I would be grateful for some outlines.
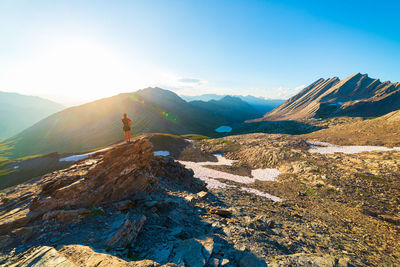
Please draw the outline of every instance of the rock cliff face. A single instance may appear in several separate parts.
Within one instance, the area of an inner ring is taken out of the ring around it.
[[[310,85],[278,107],[264,116],[261,120],[296,120],[312,118],[323,118],[339,116],[366,117],[371,117],[380,116],[395,110],[400,109],[400,82],[392,83],[388,81],[382,83],[377,79],[373,79],[364,74],[357,73],[342,80],[336,77],[327,79],[320,79]]]

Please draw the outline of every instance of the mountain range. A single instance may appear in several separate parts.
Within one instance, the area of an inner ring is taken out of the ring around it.
[[[13,137],[3,141],[0,145],[3,149],[0,152],[0,156],[11,158],[16,158],[28,155],[56,152],[62,153],[83,151],[97,148],[123,140],[123,133],[121,129],[121,118],[123,113],[127,113],[133,122],[132,133],[160,132],[164,133],[183,134],[199,133],[211,136],[218,134],[214,131],[218,126],[242,122],[246,120],[256,118],[259,113],[247,103],[236,97],[226,97],[220,100],[216,101],[188,103],[173,92],[157,88],[147,88],[133,93],[126,93],[92,102],[86,104],[65,109],[44,119]]]
[[[52,101],[35,96],[30,96],[6,92],[0,92],[0,139],[4,139],[12,136],[18,133],[42,119],[54,113],[65,108],[61,105]]]
[[[264,114],[272,110],[282,104],[286,100],[278,99],[268,99],[261,97],[257,97],[250,95],[245,96],[241,95],[231,95],[232,98],[233,97],[239,98],[244,101],[251,105],[254,108],[260,112]],[[202,94],[204,95],[192,96],[187,96],[181,95],[182,98],[187,101],[202,101],[219,100],[225,97],[230,95],[206,94]]]
[[[313,83],[272,111],[266,114],[260,120],[297,120],[315,118],[322,118],[343,116],[358,117],[378,117],[400,108],[400,83],[391,83],[390,81],[382,82],[378,79],[369,78],[367,74],[358,73],[341,80],[337,77],[326,79],[319,79]]]

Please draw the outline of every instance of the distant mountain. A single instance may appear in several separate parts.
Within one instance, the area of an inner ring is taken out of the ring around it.
[[[15,93],[0,92],[0,139],[4,139],[12,136],[18,133],[42,119],[64,108],[62,105],[39,97],[23,95]]]
[[[230,95],[233,97],[237,97],[251,105],[254,108],[260,112],[264,114],[272,110],[280,105],[285,102],[285,100],[279,99],[266,99],[261,97],[257,97],[249,95],[245,96],[239,95]],[[199,100],[201,101],[220,100],[228,95],[206,94],[202,94],[204,95],[194,96],[181,96],[184,100],[189,101],[194,101]]]
[[[222,118],[231,123],[243,122],[243,121],[256,118],[260,116],[260,112],[252,106],[246,102],[237,97],[226,96],[219,100],[199,101],[191,101],[190,104],[221,118]]]
[[[375,79],[369,78],[367,74],[357,73],[341,81],[338,77],[327,79],[320,79],[305,88],[300,92],[272,111],[266,114],[261,120],[295,120],[313,118],[321,118],[341,116],[362,117],[375,117],[383,115],[395,110],[400,109],[400,82],[392,83],[388,81],[382,83],[379,79]]]
[[[325,141],[337,145],[376,145],[383,146],[400,147],[400,109],[380,117],[373,119],[356,122],[353,123],[335,126],[308,134],[304,138],[313,139],[320,141]]]
[[[219,100],[226,96],[227,95],[209,94],[202,94],[204,95],[190,96],[180,95],[181,98],[189,102],[191,101],[195,101],[197,100],[202,101]]]
[[[180,134],[198,133],[208,135],[214,134],[217,127],[228,124],[232,121],[240,120],[243,110],[233,114],[228,118],[225,110],[221,107],[225,102],[214,105],[220,112],[212,112],[207,108],[188,103],[172,92],[158,88],[148,88],[132,93],[127,93],[99,100],[86,104],[65,109],[42,120],[19,134],[0,143],[0,147],[7,147],[0,154],[13,158],[35,154],[44,154],[54,152],[64,153],[69,152],[77,152],[96,148],[114,143],[123,140],[123,136],[121,118],[123,113],[127,113],[133,122],[132,133],[158,132]],[[243,102],[248,107],[248,103]]]

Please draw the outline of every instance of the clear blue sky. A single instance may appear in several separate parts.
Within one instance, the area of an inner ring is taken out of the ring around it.
[[[215,0],[183,1],[39,1],[0,0],[0,91],[12,91],[27,94],[44,96],[65,104],[74,104],[150,86],[160,86],[182,94],[193,95],[207,93],[253,94],[272,98],[289,97],[297,90],[321,77],[326,78],[338,75],[341,79],[357,72],[368,73],[371,77],[400,82],[400,1],[312,1],[221,1]]]

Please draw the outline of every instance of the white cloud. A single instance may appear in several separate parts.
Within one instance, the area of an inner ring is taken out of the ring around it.
[[[287,88],[281,87],[277,89],[278,94],[277,94],[279,98],[286,99],[287,99],[295,95],[307,86],[305,85],[300,85],[292,89],[291,88]]]

